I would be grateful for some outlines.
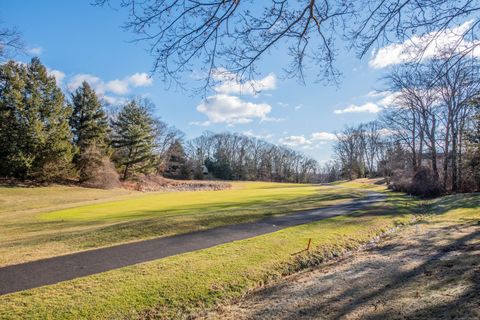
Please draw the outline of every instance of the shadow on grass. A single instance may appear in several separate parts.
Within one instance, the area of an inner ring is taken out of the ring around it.
[[[358,263],[352,271],[356,274],[347,285],[341,285],[346,288],[333,295],[328,295],[330,291],[329,285],[319,284],[317,288],[314,284],[304,285],[305,289],[295,292],[295,297],[308,297],[300,307],[281,315],[276,311],[271,311],[272,305],[268,304],[258,309],[249,318],[255,319],[268,318],[273,314],[282,319],[311,318],[334,319],[354,318],[371,319],[472,319],[478,316],[477,308],[480,302],[480,258],[478,254],[480,247],[480,231],[477,227],[475,230],[445,245],[438,245],[438,239],[426,239],[421,245],[426,245],[434,249],[430,254],[423,254],[422,249],[416,250],[420,264],[406,271],[402,268],[402,264],[392,266],[393,270],[387,273],[382,272],[382,265],[393,263],[389,261],[371,261]],[[417,307],[418,285],[423,283],[427,291],[426,295],[433,291],[444,293],[453,284],[460,284],[465,290],[460,294],[451,299],[435,302],[424,303],[424,307]],[[381,246],[372,250],[384,255],[391,255],[395,253],[400,256],[400,262],[407,258],[412,259],[411,246]],[[289,284],[285,282],[261,291],[255,296],[255,300],[263,300],[262,296],[271,297],[281,296]],[[398,298],[404,298],[410,294],[410,307],[406,308],[394,304]],[[372,272],[383,273],[377,277],[378,282],[370,277],[362,277]],[[372,311],[367,312],[367,316],[359,316],[356,312],[362,309]],[[337,275],[333,273],[318,281],[325,281]],[[381,311],[375,312],[379,303],[385,306]],[[343,278],[336,281],[348,281]]]
[[[465,209],[476,208],[480,208],[480,193],[472,193],[468,194],[459,194],[447,196],[439,199],[433,203],[432,208],[432,213],[439,214],[445,213],[447,211],[451,210],[464,208]]]
[[[351,214],[353,216],[386,216],[406,214],[427,215],[441,215],[456,209],[465,209],[480,208],[480,193],[472,193],[468,194],[460,194],[448,196],[428,201],[423,200],[417,197],[406,195],[396,194],[388,198],[389,199],[379,206],[367,208],[363,210],[359,210]]]

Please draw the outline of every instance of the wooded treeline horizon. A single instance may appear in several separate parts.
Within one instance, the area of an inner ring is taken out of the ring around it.
[[[479,106],[479,67],[476,60],[467,58],[450,65],[448,57],[434,59],[422,64],[405,64],[395,68],[383,79],[387,87],[386,93],[393,97],[391,105],[381,112],[378,120],[345,129],[337,134],[333,160],[321,167],[316,160],[289,148],[237,133],[218,133],[206,132],[193,140],[185,140],[183,132],[162,121],[152,113],[155,107],[148,99],[132,98],[115,111],[108,109],[88,83],[84,82],[73,93],[65,94],[37,57],[27,64],[10,61],[0,66],[0,177],[47,182],[55,182],[63,179],[76,180],[88,186],[108,188],[118,186],[120,180],[130,180],[147,175],[158,175],[174,179],[254,180],[305,183],[314,183],[365,177],[384,177],[392,188],[420,195],[435,195],[447,192],[475,191],[480,189]]]

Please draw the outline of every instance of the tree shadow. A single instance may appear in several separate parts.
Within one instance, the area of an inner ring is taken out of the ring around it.
[[[434,204],[432,210],[432,214],[442,214],[448,211],[456,209],[463,209],[480,208],[480,193],[470,193],[468,194],[459,194],[447,196],[439,199]]]
[[[477,318],[479,314],[478,308],[480,301],[480,258],[478,254],[480,250],[480,231],[477,227],[476,230],[467,234],[456,240],[444,245],[438,245],[438,239],[427,238],[418,247],[425,245],[435,248],[434,254],[424,254],[421,249],[416,253],[418,257],[413,257],[408,245],[394,245],[380,246],[370,250],[387,257],[395,253],[402,258],[417,258],[424,261],[414,267],[407,270],[403,269],[401,264],[392,267],[385,281],[379,279],[378,283],[365,283],[364,280],[348,283],[346,289],[335,290],[335,284],[319,284],[317,289],[314,285],[306,286],[304,290],[293,294],[299,297],[307,297],[306,301],[301,301],[298,308],[287,308],[288,312],[280,312],[270,305],[260,308],[248,317],[253,319],[262,318],[294,319],[301,318],[342,319],[346,318],[379,319],[449,319],[453,318],[472,319]],[[426,280],[426,292],[443,292],[450,286],[461,281],[466,288],[461,294],[447,301],[441,301],[418,307],[414,304],[401,310],[388,304],[407,294],[413,295],[411,301],[416,301],[415,292],[408,291],[416,286]],[[365,274],[373,272],[382,272],[382,263],[367,261],[354,267],[352,279],[360,278]],[[271,287],[264,291],[258,292],[253,299],[260,301],[265,297],[280,296],[289,284],[285,282],[278,286]],[[367,315],[359,316],[356,312],[363,308],[370,310]],[[337,278],[336,282],[349,281],[338,277],[335,272],[327,276]],[[376,312],[378,303],[383,303],[382,311]],[[329,296],[329,291],[338,293]],[[328,277],[323,277],[323,281],[328,281]]]

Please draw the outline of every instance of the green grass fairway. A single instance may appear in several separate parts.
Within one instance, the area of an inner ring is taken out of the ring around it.
[[[446,226],[477,223],[480,218],[480,195],[459,195],[442,198],[428,203],[394,193],[388,193],[387,201],[367,209],[305,225],[288,228],[274,233],[136,265],[53,285],[0,296],[0,319],[132,319],[157,318],[161,319],[184,318],[191,314],[240,297],[248,291],[276,278],[322,262],[345,251],[354,249],[393,227],[411,222],[416,212],[424,212],[421,205],[428,204],[428,215],[422,215],[421,223],[440,223]],[[142,230],[153,213],[140,214],[155,205],[159,207],[159,221],[166,219],[171,223],[179,219],[183,221],[198,215],[201,224],[206,208],[212,208],[218,217],[233,215],[240,210],[246,219],[253,219],[261,216],[299,208],[305,200],[305,207],[321,205],[351,196],[356,190],[343,186],[352,184],[340,184],[332,188],[314,186],[240,183],[235,185],[235,190],[213,192],[210,199],[201,193],[195,194],[194,199],[185,197],[184,204],[181,196],[188,193],[134,195],[122,195],[120,200],[107,202],[120,209],[122,216]],[[55,222],[60,233],[69,234],[67,230],[77,224],[82,225],[86,232],[97,233],[98,221],[110,223],[110,227],[120,233],[125,222],[113,222],[117,219],[106,210],[97,215],[91,210],[101,204],[79,206],[72,209],[84,217],[70,216],[71,210],[52,211],[45,208],[43,213],[23,213],[20,217],[34,220],[38,229]],[[146,207],[126,206],[131,203],[137,203],[143,197],[150,200],[149,204],[138,204]],[[70,245],[72,238],[79,230],[71,232],[71,237],[62,238],[57,242]],[[302,252],[311,237],[313,247],[309,253]],[[164,200],[173,195],[178,201],[174,203],[163,203],[160,199]],[[11,225],[2,221],[2,229],[12,232]],[[24,242],[22,247],[31,250],[36,246]],[[49,230],[46,237],[55,239],[54,231]],[[20,223],[21,229],[24,234],[27,228]],[[193,201],[204,201],[196,206]],[[226,218],[222,223],[233,223]],[[250,202],[252,196],[256,197],[254,203]],[[203,227],[211,226],[205,221]],[[66,219],[61,223],[55,220]],[[190,208],[184,211],[183,206]]]
[[[353,249],[395,225],[406,223],[411,219],[409,203],[400,198],[391,197],[386,204],[346,216],[336,217],[309,224],[289,228],[270,234],[158,260],[44,287],[6,295],[0,297],[0,318],[25,319],[119,319],[158,318],[162,319],[183,318],[190,313],[210,307],[220,302],[239,297],[247,291],[270,280],[320,262],[343,251]],[[305,248],[309,238],[312,238],[312,251],[308,254],[300,252]]]
[[[13,264],[87,249],[150,238],[188,232],[220,226],[256,220],[269,215],[287,213],[297,210],[315,208],[360,196],[361,192],[349,188],[293,184],[242,182],[236,182],[232,189],[219,191],[171,192],[142,193],[123,190],[100,190],[71,187],[9,188],[0,188],[1,207],[0,212],[0,265]]]

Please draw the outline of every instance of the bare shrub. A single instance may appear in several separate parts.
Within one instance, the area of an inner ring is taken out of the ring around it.
[[[119,176],[114,166],[108,157],[102,154],[97,148],[92,146],[88,148],[80,155],[79,162],[79,179],[82,185],[89,187],[107,189],[115,188],[120,186]]]
[[[460,192],[476,192],[480,191],[480,170],[479,172],[475,172],[474,168],[469,167],[465,166],[462,170],[463,170],[463,175],[460,187]]]
[[[432,169],[427,167],[420,167],[415,173],[405,170],[396,170],[394,173],[389,187],[395,191],[403,192],[424,197],[432,197],[441,195],[443,193],[443,189],[438,179],[436,179]]]
[[[408,192],[409,189],[411,185],[412,179],[412,174],[409,172],[405,170],[395,170],[392,176],[390,181],[389,188],[395,191],[404,192]]]
[[[440,183],[433,173],[432,169],[425,167],[420,167],[415,173],[412,179],[410,187],[408,192],[414,195],[429,197],[440,196],[443,192],[443,190]]]

